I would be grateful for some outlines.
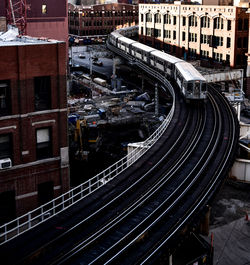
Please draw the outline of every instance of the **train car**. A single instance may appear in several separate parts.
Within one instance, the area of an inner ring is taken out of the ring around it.
[[[207,92],[206,81],[204,77],[190,64],[178,58],[143,44],[138,42],[122,36],[122,35],[126,36],[128,35],[128,31],[133,29],[133,26],[129,29],[121,29],[117,31],[111,33],[112,37],[110,39],[111,44],[131,55],[137,59],[142,61],[158,71],[158,70],[164,75],[175,79],[180,90],[183,95],[187,101],[194,100],[205,100],[207,97]]]
[[[151,47],[145,45],[138,42],[135,42],[131,44],[131,55],[136,57],[136,58],[141,60],[147,63],[148,65],[150,62],[150,52],[155,51],[155,49]]]
[[[160,70],[172,78],[174,77],[175,65],[176,63],[184,61],[180,59],[168,54],[158,50],[156,50],[151,52],[150,53],[150,65]]]
[[[118,38],[122,37],[122,35],[117,31],[112,32],[109,36],[109,40],[110,44],[111,44],[116,47],[117,47]]]
[[[189,63],[184,61],[180,62],[175,64],[175,79],[182,93],[187,100],[202,100],[206,99],[207,95],[206,79]]]
[[[125,37],[123,36],[119,38],[118,37],[117,47],[129,54],[131,54],[131,44],[137,42],[133,40]]]

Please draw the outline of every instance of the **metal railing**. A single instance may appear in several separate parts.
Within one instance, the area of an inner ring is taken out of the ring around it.
[[[92,178],[67,192],[51,201],[1,226],[0,227],[0,245],[5,243],[23,233],[35,227],[70,207],[91,194],[116,177],[135,162],[157,142],[168,126],[173,116],[175,108],[175,101],[174,90],[168,80],[161,75],[144,64],[138,61],[136,64],[151,75],[152,75],[165,85],[173,96],[173,105],[168,115],[162,123],[152,135],[126,156],[103,171]]]

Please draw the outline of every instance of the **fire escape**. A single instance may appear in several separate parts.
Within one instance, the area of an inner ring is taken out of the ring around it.
[[[26,0],[6,0],[6,12],[7,24],[9,25],[13,25],[19,28],[19,32],[21,35],[25,35],[26,34],[27,18],[27,9]]]

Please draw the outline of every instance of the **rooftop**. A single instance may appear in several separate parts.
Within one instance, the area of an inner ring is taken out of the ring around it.
[[[63,41],[58,41],[53,39],[49,39],[44,37],[40,37],[38,38],[27,36],[23,36],[19,35],[18,30],[15,28],[11,28],[6,32],[0,32],[0,47],[5,46],[17,46],[32,45],[47,44],[51,44],[60,43]]]

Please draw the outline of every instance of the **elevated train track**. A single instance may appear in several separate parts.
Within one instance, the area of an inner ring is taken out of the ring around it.
[[[183,227],[189,224],[200,215],[224,180],[233,162],[237,146],[239,129],[236,117],[230,105],[224,97],[211,87],[208,91],[208,103],[193,106],[185,104],[182,97],[176,92],[173,96],[173,107],[175,111],[170,124],[156,143],[136,162],[125,170],[121,174],[93,193],[70,208],[52,218],[48,221],[1,246],[0,251],[1,257],[7,256],[10,264],[145,264],[157,263],[163,249],[171,247]],[[172,87],[170,83],[156,71],[126,55],[129,60],[155,78],[171,91]],[[15,251],[16,256],[9,256]],[[54,230],[60,226],[62,230]],[[22,246],[25,241],[26,247]],[[119,51],[120,55],[124,55]]]

